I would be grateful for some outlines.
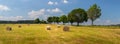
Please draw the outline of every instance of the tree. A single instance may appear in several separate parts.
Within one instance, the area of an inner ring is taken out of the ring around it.
[[[54,22],[53,21],[53,18],[52,17],[48,17],[47,21],[50,23]]]
[[[43,24],[47,24],[48,23],[44,20],[41,20],[42,25]]]
[[[98,4],[95,4],[89,8],[87,12],[88,16],[88,18],[92,21],[91,25],[95,25],[92,23],[98,18],[101,16],[101,10],[99,6],[96,5]]]
[[[83,9],[80,8],[72,10],[69,14],[70,14],[70,19],[73,23],[73,21],[77,22],[77,26],[79,26],[79,23],[87,22],[87,18],[88,19],[86,11]]]
[[[40,22],[39,18],[37,18],[33,21],[36,23],[40,23]]]
[[[68,20],[71,24],[72,26],[74,21],[74,16],[73,18],[72,14],[68,14]]]
[[[68,21],[66,15],[62,15],[59,20],[64,23],[62,24],[65,25],[65,23],[69,22]]]
[[[52,19],[52,20],[55,24],[56,20],[56,16],[53,16]]]
[[[58,25],[60,21],[59,18],[59,17],[55,17],[55,21]]]

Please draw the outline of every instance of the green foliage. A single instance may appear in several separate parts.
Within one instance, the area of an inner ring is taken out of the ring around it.
[[[34,21],[34,23],[40,23],[39,17],[38,19],[37,17]]]
[[[47,24],[47,22],[43,20],[42,19],[40,23],[45,24]]]
[[[47,21],[50,23],[54,22],[55,24],[55,22],[58,23],[60,22],[59,17],[55,16],[51,17],[48,17]]]
[[[87,12],[88,16],[88,17],[92,22],[92,26],[93,24],[93,22],[98,18],[101,16],[101,10],[99,6],[96,5],[98,4],[95,4],[89,8]]]
[[[63,24],[67,23],[68,21],[67,16],[66,15],[62,15],[59,20],[62,22],[63,22]]]
[[[68,14],[68,20],[71,24],[72,26],[73,22],[75,22],[74,17],[73,18],[72,14]]]
[[[54,22],[53,21],[52,17],[48,17],[47,21],[50,23]]]
[[[52,19],[55,24],[56,17],[54,16],[53,15]]]
[[[84,9],[78,8],[79,9],[75,9],[70,12],[68,16],[69,17],[69,21],[73,21],[77,22],[77,25],[79,25],[79,23],[87,22],[87,18],[88,19],[86,11]]]
[[[55,22],[58,23],[60,22],[59,17],[55,17]]]

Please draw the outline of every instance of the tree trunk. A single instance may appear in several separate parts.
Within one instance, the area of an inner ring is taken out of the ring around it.
[[[73,25],[72,21],[71,24],[72,25]]]
[[[94,23],[94,20],[91,20],[91,24],[93,27]]]
[[[69,22],[71,23],[72,26],[73,24],[73,22]]]
[[[55,25],[55,22],[54,23]]]
[[[56,23],[59,24],[59,22]]]
[[[77,26],[79,26],[79,22],[77,22]]]
[[[65,25],[64,21],[63,24],[64,25]]]

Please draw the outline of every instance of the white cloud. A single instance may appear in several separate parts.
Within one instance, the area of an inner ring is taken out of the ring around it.
[[[57,13],[61,13],[63,11],[58,8],[54,8],[56,9],[52,9],[51,12]]]
[[[2,17],[4,16],[0,16],[0,19],[4,18]]]
[[[22,0],[23,2],[27,2],[31,0]]]
[[[55,3],[51,1],[50,2],[49,0],[48,5],[53,5]]]
[[[45,9],[41,9],[37,11],[35,11],[33,10],[27,14],[32,18],[37,18],[41,15],[44,15],[45,13]]]
[[[48,5],[58,5],[58,2],[48,1]],[[65,4],[69,3],[68,0],[63,0],[61,1]]]
[[[0,20],[9,20],[13,21],[22,20],[23,18],[23,16],[0,16]]]
[[[64,4],[68,3],[68,0],[63,0],[63,3],[66,3]]]
[[[24,17],[22,16],[17,16],[14,18],[21,19]]]
[[[48,5],[58,5],[58,2],[54,2],[50,1],[49,0]]]
[[[0,11],[9,11],[11,9],[5,5],[0,5]]]
[[[38,18],[42,17],[43,19],[43,17],[46,18],[52,14],[52,15],[55,14],[61,14],[62,12],[62,10],[58,8],[53,8],[55,9],[41,9],[37,11],[31,10],[33,11],[28,12],[28,14],[30,18],[35,18],[33,19]]]
[[[62,13],[62,10],[58,8],[53,8],[55,9],[47,9],[46,11],[50,13]]]
[[[58,2],[53,3],[56,5],[58,5]]]

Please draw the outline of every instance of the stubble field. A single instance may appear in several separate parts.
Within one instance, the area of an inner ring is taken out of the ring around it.
[[[70,31],[66,32],[63,31],[63,26],[62,24],[60,28],[57,28],[57,25],[49,24],[0,24],[0,44],[120,44],[120,28],[112,28],[106,27],[108,28],[104,27],[97,27],[81,26],[68,26],[70,27]],[[8,26],[12,27],[12,30],[10,31],[6,30],[6,27]],[[48,26],[51,26],[51,30],[46,30],[47,25]],[[21,25],[21,28],[17,27],[20,25]]]

